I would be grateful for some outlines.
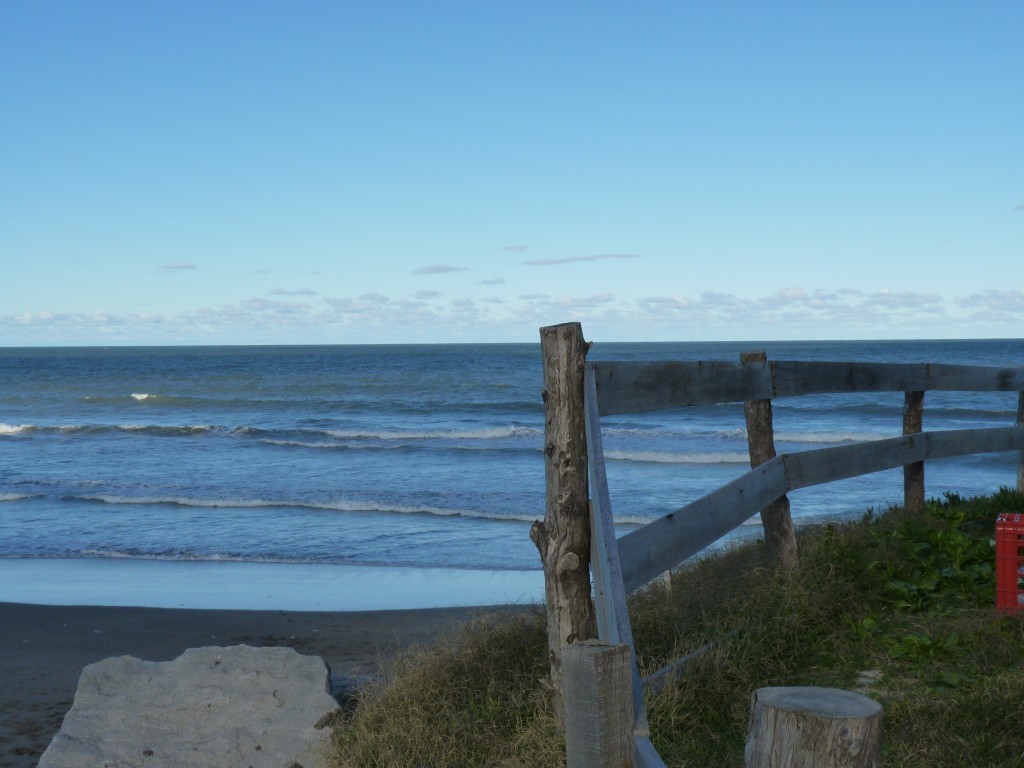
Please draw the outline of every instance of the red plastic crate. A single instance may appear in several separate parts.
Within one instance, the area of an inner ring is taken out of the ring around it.
[[[1002,513],[997,518],[995,529],[996,551],[996,607],[1000,612],[1011,613],[1024,610],[1024,514],[1014,513]]]

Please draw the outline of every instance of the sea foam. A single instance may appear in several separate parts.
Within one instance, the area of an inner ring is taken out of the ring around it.
[[[31,425],[14,425],[0,422],[0,435],[9,435],[22,434],[35,428]]]
[[[159,505],[217,509],[291,508],[343,512],[367,512],[414,515],[419,514],[447,517],[462,517],[487,520],[525,522],[532,522],[537,516],[525,514],[504,514],[464,509],[398,505],[362,500],[340,500],[321,502],[314,501],[259,499],[216,499],[178,496],[156,497],[142,497],[99,494],[95,495],[68,495],[61,498],[65,500],[88,501],[116,505]]]
[[[536,435],[543,433],[540,429],[522,426],[511,426],[476,430],[399,431],[345,430],[324,430],[325,434],[342,439],[409,440],[418,440],[449,439],[454,440],[477,439],[495,439]]]
[[[747,452],[713,452],[679,453],[663,451],[638,451],[606,450],[605,459],[630,462],[680,464],[746,464],[749,460]]]

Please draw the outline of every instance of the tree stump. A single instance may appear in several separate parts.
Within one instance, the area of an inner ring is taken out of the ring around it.
[[[831,688],[811,687],[767,687],[755,691],[752,697],[750,722],[745,751],[745,768],[875,768],[879,765],[882,740],[882,707],[874,700],[855,692]]]

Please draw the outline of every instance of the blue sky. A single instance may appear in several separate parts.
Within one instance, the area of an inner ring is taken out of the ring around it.
[[[0,3],[0,345],[535,341],[540,325],[579,319],[588,338],[610,340],[1021,337],[1024,319],[1024,3],[1003,2],[376,2],[42,2]]]

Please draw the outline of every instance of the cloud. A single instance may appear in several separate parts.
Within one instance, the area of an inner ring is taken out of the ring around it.
[[[799,287],[791,287],[780,290],[777,294],[780,298],[789,299],[803,299],[807,298],[807,294],[805,290]]]
[[[414,270],[414,274],[440,274],[463,271],[468,271],[468,268],[442,264],[436,264],[434,265],[427,265]]]
[[[261,298],[252,298],[241,302],[241,306],[248,310],[259,313],[266,313],[289,314],[303,313],[309,308],[309,304],[305,302],[289,302],[272,300]]]
[[[14,346],[43,344],[382,343],[457,341],[534,341],[538,327],[579,319],[589,337],[599,340],[745,340],[853,338],[1017,337],[1024,322],[1024,289],[988,290],[959,297],[943,297],[929,293],[898,290],[814,289],[792,286],[770,293],[750,296],[709,290],[687,295],[656,294],[636,298],[619,296],[610,292],[553,296],[542,292],[526,293],[514,299],[488,295],[475,298],[424,290],[405,298],[393,298],[374,291],[355,296],[323,296],[313,300],[266,296],[175,313],[65,312],[45,308],[18,314],[0,314],[0,344]]]
[[[687,297],[657,296],[640,298],[638,302],[645,311],[670,310],[677,310],[685,308],[693,304],[694,300]]]
[[[501,247],[501,250],[509,251],[519,253],[523,252],[529,248],[525,245],[507,245]]]
[[[505,280],[499,276],[494,278],[478,280],[478,285],[505,285]]]
[[[614,295],[610,293],[603,293],[582,297],[561,297],[555,301],[559,306],[571,308],[581,308],[592,307],[598,305],[611,303],[615,301]]]
[[[1024,322],[1024,290],[1000,290],[990,289],[981,292],[954,299],[954,303],[968,313],[967,319],[972,323],[1007,324],[1019,326]]]
[[[1015,210],[1024,212],[1024,204],[1019,205],[1015,206],[1013,210]]]
[[[194,270],[199,267],[194,263],[186,262],[174,262],[161,265],[160,269],[164,271],[177,271]]]
[[[720,293],[712,291],[705,291],[699,296],[702,303],[708,306],[729,307],[734,307],[740,302],[734,295],[730,294]]]
[[[300,289],[292,290],[276,288],[268,292],[268,295],[275,296],[313,296],[318,295],[317,292],[311,289]]]
[[[555,258],[527,260],[521,263],[536,266],[545,266],[581,262],[588,262],[615,259],[632,259],[641,258],[641,254],[597,254],[593,255]]]
[[[942,298],[934,294],[919,294],[908,291],[900,291],[896,292],[886,289],[881,289],[875,293],[865,295],[861,306],[882,306],[899,311],[920,310],[928,307],[942,305]]]

